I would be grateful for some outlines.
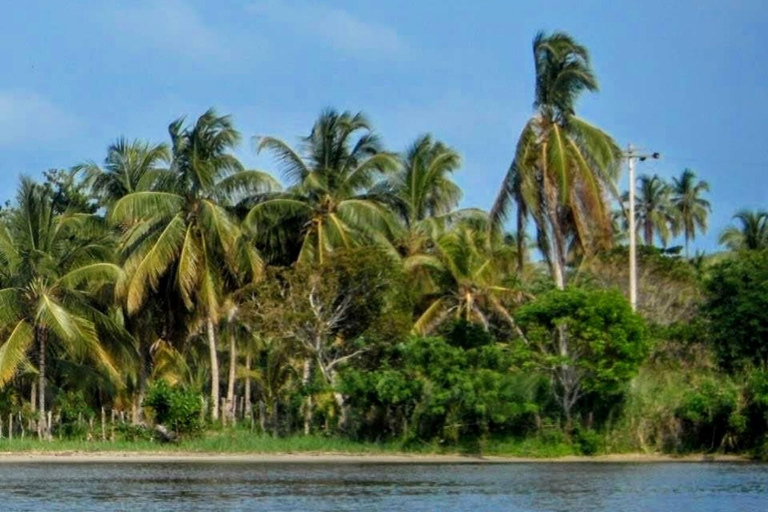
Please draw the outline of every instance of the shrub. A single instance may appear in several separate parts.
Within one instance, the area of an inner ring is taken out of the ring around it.
[[[95,416],[94,412],[88,405],[83,395],[82,391],[75,392],[69,391],[58,396],[57,401],[60,417],[60,423],[57,431],[65,437],[84,437],[88,431],[88,421]]]
[[[768,251],[747,251],[740,254],[734,259],[725,261],[712,268],[710,279],[706,282],[707,300],[703,309],[709,324],[710,338],[721,365],[727,369],[742,368],[751,365],[763,366],[768,364],[768,304]]]
[[[165,381],[161,380],[152,384],[149,389],[143,405],[152,409],[154,413],[155,422],[168,428],[178,435],[197,434],[202,428],[201,420],[202,404],[202,398],[200,394],[194,392],[172,388]]]

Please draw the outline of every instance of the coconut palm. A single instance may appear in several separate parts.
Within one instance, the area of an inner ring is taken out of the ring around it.
[[[707,182],[702,180],[697,181],[696,174],[691,169],[685,169],[679,178],[673,178],[672,191],[672,203],[677,213],[681,229],[685,238],[685,254],[687,259],[689,255],[689,242],[695,238],[697,229],[706,234],[708,222],[708,215],[711,210],[709,201],[700,196],[709,191],[709,186]]]
[[[534,115],[525,125],[518,141],[515,155],[491,211],[491,218],[494,224],[502,223],[515,202],[517,218],[517,232],[524,231],[529,217],[534,219],[537,229],[537,243],[550,268],[557,287],[565,288],[565,268],[569,238],[574,240],[584,254],[591,254],[594,247],[610,244],[611,232],[611,212],[606,200],[607,192],[616,195],[615,182],[618,176],[620,150],[612,138],[605,132],[575,115],[575,103],[584,91],[597,91],[598,84],[591,66],[587,49],[565,33],[557,32],[549,35],[540,32],[532,42],[536,76]]]
[[[92,191],[102,204],[108,206],[128,194],[144,190],[150,190],[155,183],[160,177],[170,158],[169,147],[165,144],[151,144],[147,142],[138,140],[130,141],[122,137],[109,146],[103,168],[93,162],[84,163],[75,167],[75,171],[84,173]]]
[[[504,300],[519,300],[524,295],[509,284],[510,280],[504,268],[506,263],[512,259],[502,257],[505,249],[502,242],[490,234],[488,229],[478,229],[470,223],[461,223],[436,239],[435,254],[431,255],[420,254],[407,258],[405,264],[407,270],[425,269],[429,271],[430,279],[422,285],[428,304],[414,325],[414,333],[427,334],[451,317],[479,323],[488,330],[490,324],[490,315],[496,315],[505,320],[522,338],[522,334],[504,304]]]
[[[351,247],[363,241],[382,240],[381,233],[392,230],[392,216],[388,206],[394,197],[385,191],[371,189],[387,174],[396,168],[398,162],[394,156],[382,151],[379,139],[371,130],[370,123],[363,114],[326,110],[316,121],[309,136],[303,138],[301,151],[297,151],[281,140],[273,137],[258,138],[258,151],[267,150],[275,155],[290,186],[285,192],[261,194],[251,199],[255,204],[249,211],[246,222],[258,231],[278,231],[282,223],[294,219],[300,227],[300,247],[297,258],[301,264],[322,264],[327,255],[336,247]]]
[[[169,128],[172,144],[172,162],[167,176],[157,182],[152,189],[133,192],[116,201],[110,210],[110,219],[124,228],[122,248],[126,258],[125,267],[128,276],[123,290],[129,314],[136,312],[146,298],[149,290],[156,290],[160,279],[169,273],[186,307],[199,315],[206,330],[210,359],[212,418],[217,421],[219,414],[219,372],[215,328],[220,317],[220,298],[228,279],[245,278],[259,274],[263,262],[251,244],[245,242],[236,220],[230,214],[226,208],[244,196],[271,190],[277,185],[271,177],[259,171],[246,170],[230,152],[241,139],[228,116],[219,116],[211,109],[199,117],[194,125],[185,127],[183,118],[172,123]]]
[[[41,438],[49,438],[50,430],[46,415],[46,361],[53,345],[76,357],[89,356],[117,380],[117,372],[109,355],[100,342],[97,331],[111,323],[105,314],[97,309],[93,299],[106,286],[113,284],[121,275],[120,267],[108,262],[111,255],[110,238],[94,215],[78,213],[56,214],[52,189],[34,183],[23,177],[17,196],[17,203],[0,232],[0,257],[4,287],[0,291],[0,330],[4,339],[0,351],[0,386],[8,382],[31,351],[36,351],[38,378],[38,433]]]
[[[721,234],[718,241],[733,251],[746,250],[755,250],[768,249],[768,211],[762,210],[755,211],[745,210],[741,210],[734,215],[733,219],[737,220],[740,225],[739,227],[731,226],[725,229]]]
[[[658,236],[665,248],[677,225],[677,217],[671,201],[671,190],[668,184],[657,175],[651,176],[644,175],[639,177],[638,182],[636,204],[636,219],[642,233],[644,243],[649,246],[653,245],[654,235]],[[628,192],[623,195],[624,202],[628,200]]]

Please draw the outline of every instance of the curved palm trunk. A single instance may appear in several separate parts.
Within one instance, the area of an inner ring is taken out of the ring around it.
[[[220,401],[219,382],[219,369],[214,324],[213,319],[209,317],[207,321],[207,334],[210,354],[211,374],[211,416],[213,421],[219,421],[219,405]]]
[[[47,330],[43,327],[36,327],[36,334],[39,352],[38,369],[39,373],[38,390],[38,420],[37,431],[39,440],[50,439],[50,425],[47,424],[47,420],[45,402],[46,376],[46,361],[47,339]]]
[[[249,347],[246,353],[245,364],[246,375],[244,384],[245,388],[244,393],[244,412],[246,417],[252,424],[253,420],[252,416],[251,391],[251,380],[250,373],[252,362],[252,355]]]
[[[235,391],[236,375],[237,354],[236,339],[234,333],[230,333],[230,355],[229,368],[228,383],[226,401],[226,408],[229,421],[234,422],[235,413],[234,392]]]

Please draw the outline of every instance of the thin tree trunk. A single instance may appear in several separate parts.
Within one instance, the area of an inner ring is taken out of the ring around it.
[[[251,379],[250,374],[252,358],[251,350],[250,349],[246,351],[245,367],[246,373],[244,387],[245,385],[244,396],[244,403],[245,401],[244,409],[244,413],[245,417],[251,418],[251,423],[253,419],[251,414],[252,410],[251,397]]]
[[[209,317],[207,321],[207,333],[210,353],[211,375],[211,409],[212,419],[214,422],[219,420],[219,405],[220,401],[219,380],[219,370],[215,332],[213,319]]]
[[[311,427],[313,411],[313,398],[311,394],[307,392],[303,409],[303,427],[305,436],[311,434]],[[302,385],[305,391],[311,380],[312,364],[312,357],[306,357],[303,368]]]
[[[141,424],[143,412],[142,407],[146,394],[149,375],[150,358],[149,349],[143,342],[140,351],[140,365],[138,379],[138,389],[134,401],[132,423],[136,425]]]
[[[235,414],[235,396],[234,396],[236,380],[237,351],[236,342],[236,337],[234,333],[230,333],[230,353],[229,370],[226,403],[227,412],[230,422],[234,424]]]
[[[38,433],[38,438],[48,440],[50,437],[50,429],[47,420],[45,402],[46,380],[46,361],[47,339],[47,330],[43,327],[36,327],[39,354],[38,355],[38,369],[39,373],[38,390],[38,423],[37,427]]]

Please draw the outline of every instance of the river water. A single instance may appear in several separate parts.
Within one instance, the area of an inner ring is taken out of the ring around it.
[[[489,465],[310,464],[184,463],[56,463],[52,464],[32,463],[0,464],[0,508],[3,512],[68,510],[77,511],[116,511],[120,510],[161,511],[234,510],[295,511],[493,511],[639,511],[710,512],[719,511],[768,512],[768,465],[745,463],[639,463],[556,463]]]

